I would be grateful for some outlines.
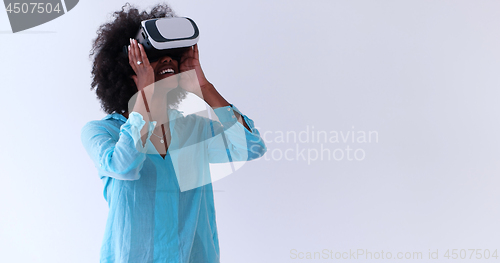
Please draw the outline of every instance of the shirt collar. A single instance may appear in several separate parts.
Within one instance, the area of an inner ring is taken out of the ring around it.
[[[110,114],[104,117],[102,120],[113,119],[120,120],[124,122],[128,121],[127,120],[127,118],[126,118],[121,114],[115,112],[115,113]]]
[[[113,119],[120,120],[124,122],[128,121],[127,120],[123,115],[115,112],[104,117],[102,120]],[[179,118],[183,112],[176,109],[172,109],[168,112],[170,112],[169,116],[173,119]]]

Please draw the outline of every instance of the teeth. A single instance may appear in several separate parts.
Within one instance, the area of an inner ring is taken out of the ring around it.
[[[174,70],[172,69],[164,69],[166,70],[162,70],[159,74],[174,73]]]

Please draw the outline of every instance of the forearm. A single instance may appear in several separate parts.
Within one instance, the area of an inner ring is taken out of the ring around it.
[[[201,87],[202,95],[202,97],[208,105],[209,105],[214,109],[221,107],[230,106],[230,105],[220,94],[211,83],[209,84]],[[235,113],[235,114],[239,122],[244,125],[247,130],[252,131],[240,115],[236,112]]]
[[[142,115],[144,120],[146,123],[142,128],[140,132],[141,135],[142,145],[145,145],[146,140],[148,132],[149,122],[151,121],[150,118],[148,111],[153,93],[153,91],[152,87],[147,87],[142,90],[145,92],[139,91],[132,111],[138,113]],[[148,104],[148,107],[146,107],[146,104]]]
[[[96,167],[101,170],[104,175],[122,180],[136,180],[140,178],[140,171],[146,156],[145,150],[140,144],[140,129],[146,124],[142,117],[136,112],[132,112],[125,123],[120,126],[118,139],[111,134],[107,126],[97,121],[92,121],[86,124],[82,129],[81,138],[83,144]]]
[[[209,84],[202,87],[200,87],[202,92],[202,97],[208,105],[210,105],[213,109],[221,107],[229,106],[230,105],[218,92],[213,85],[214,84]]]
[[[207,141],[209,145],[208,145],[210,160],[211,163],[222,163],[232,161],[245,161],[258,158],[266,152],[266,148],[258,130],[255,128],[253,120],[252,120],[238,110],[236,106],[232,105],[231,107],[224,107],[215,109],[214,111],[220,121],[211,122],[212,135],[213,134],[221,135],[223,131],[224,136],[213,136]],[[237,113],[241,114],[244,121],[250,128],[245,128],[241,125],[235,124],[235,120]]]

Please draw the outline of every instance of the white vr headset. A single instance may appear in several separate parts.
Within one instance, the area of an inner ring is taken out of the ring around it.
[[[158,18],[141,21],[141,26],[135,38],[144,48],[149,61],[153,62],[164,56],[169,55],[174,59],[179,60],[183,53],[198,42],[199,36],[199,31],[197,26],[192,19],[185,17],[173,17],[171,18]],[[128,50],[127,46],[124,46],[124,53],[128,54]]]

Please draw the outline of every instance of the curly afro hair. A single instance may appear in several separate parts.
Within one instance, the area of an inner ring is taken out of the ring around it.
[[[127,55],[123,53],[123,47],[129,44],[129,38],[134,38],[140,27],[141,20],[166,17],[177,17],[172,9],[166,4],[159,4],[153,7],[149,13],[145,11],[140,12],[137,8],[127,3],[122,8],[122,10],[114,12],[112,21],[101,25],[97,31],[97,37],[93,41],[93,45],[89,56],[93,59],[91,91],[95,88],[96,94],[101,103],[102,110],[109,114],[116,112],[122,114],[128,111],[129,101],[138,90],[131,76],[136,75],[129,63]],[[167,103],[171,108],[175,107],[186,95],[186,91],[178,87],[169,92]]]

